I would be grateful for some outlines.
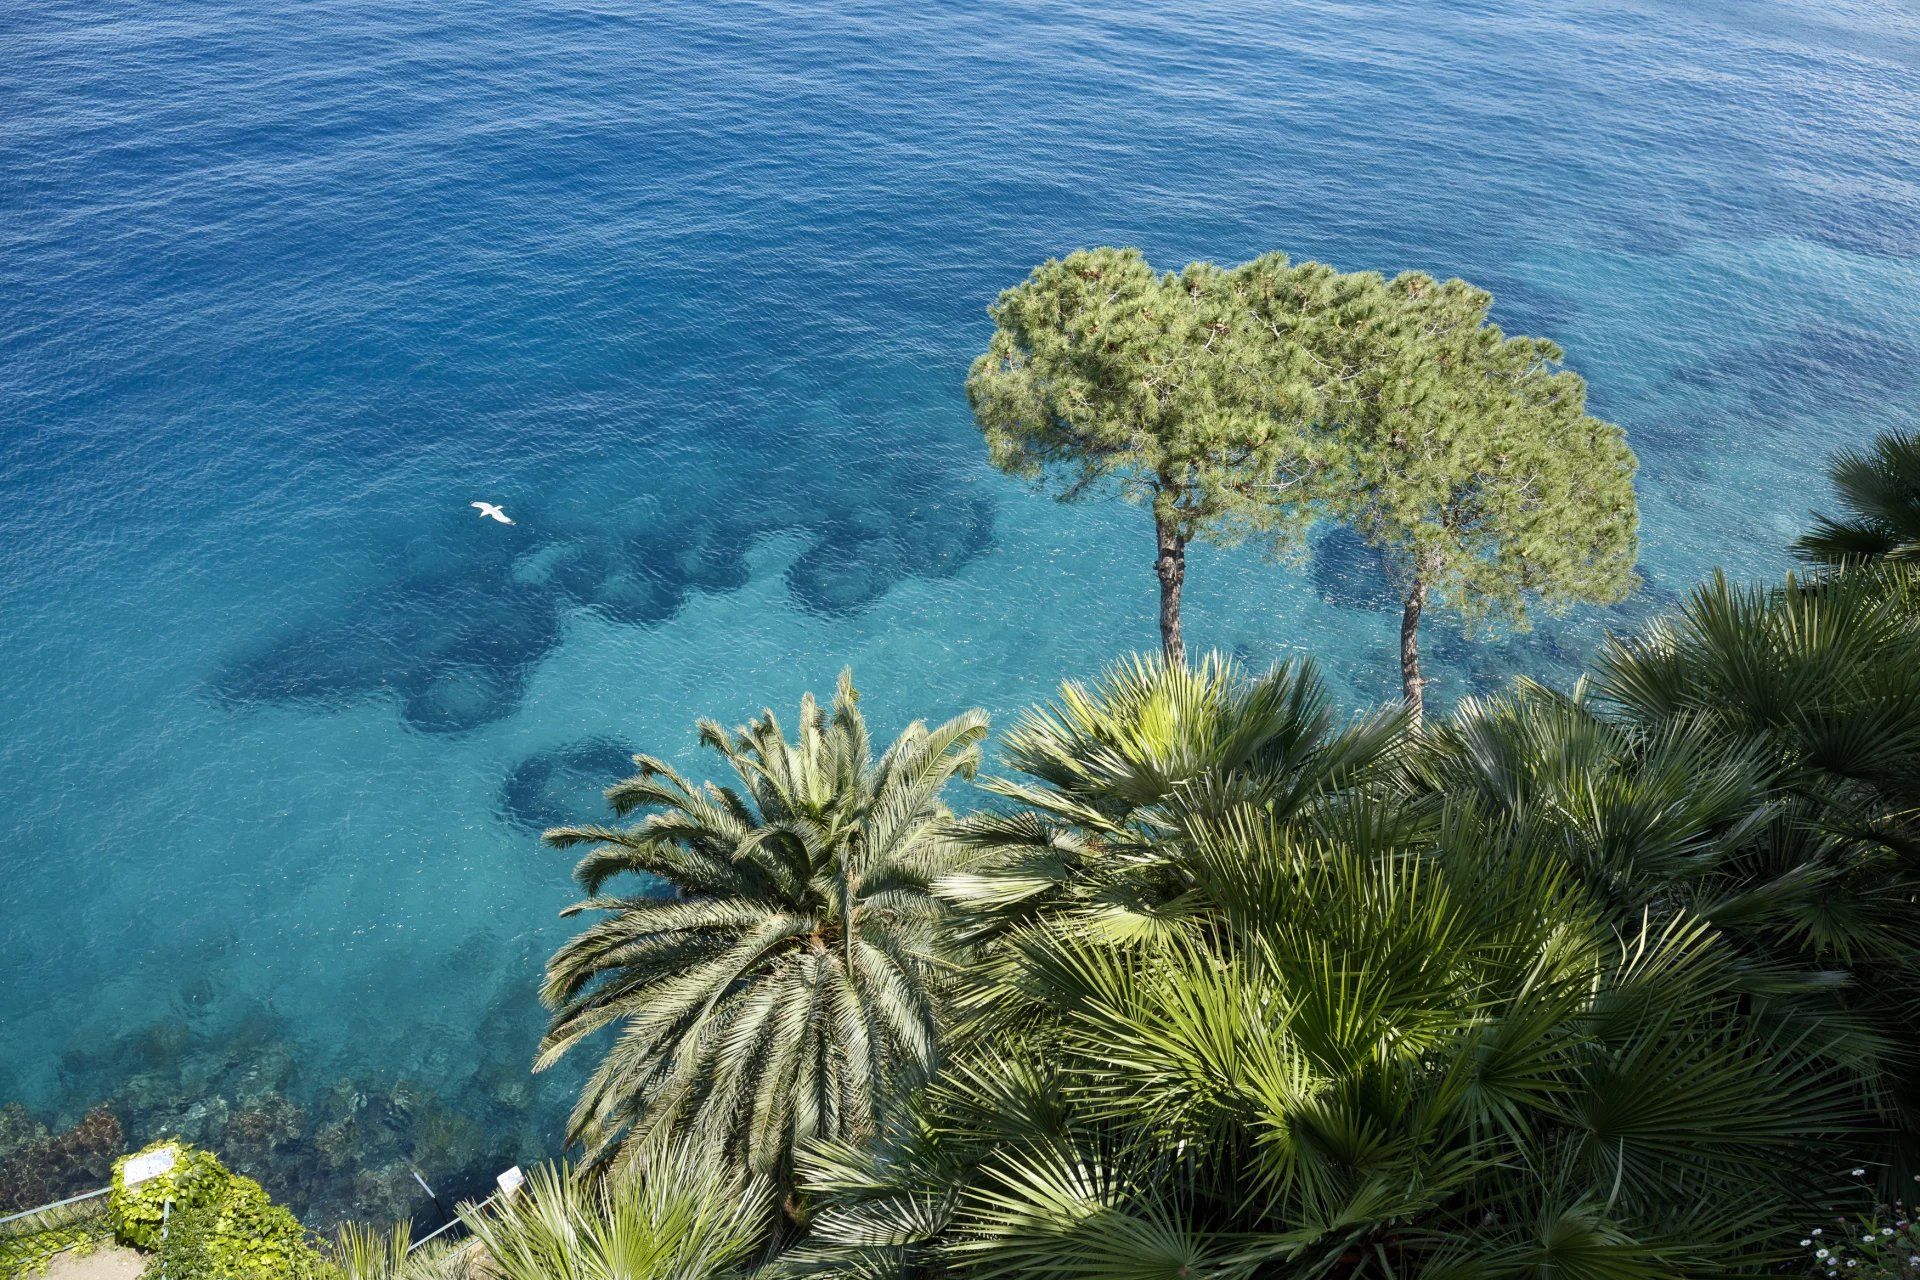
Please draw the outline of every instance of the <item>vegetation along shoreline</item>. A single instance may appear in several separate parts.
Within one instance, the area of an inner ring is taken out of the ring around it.
[[[874,739],[853,672],[785,713],[695,726],[708,770],[643,752],[606,795],[608,810],[545,832],[548,846],[577,853],[576,933],[546,962],[536,1069],[585,1072],[563,1141],[573,1163],[536,1166],[519,1189],[457,1210],[461,1227],[416,1248],[412,1226],[343,1224],[324,1240],[271,1200],[273,1132],[295,1121],[267,1090],[216,1134],[129,1131],[105,1109],[63,1135],[6,1111],[2,1213],[113,1180],[94,1217],[0,1232],[10,1274],[46,1268],[49,1253],[118,1241],[171,1280],[724,1280],[812,1276],[1406,1280],[1920,1275],[1920,1237],[1904,1215],[1920,1162],[1920,435],[1890,433],[1832,462],[1838,504],[1794,545],[1806,569],[1772,584],[1711,579],[1639,634],[1609,637],[1571,689],[1519,679],[1499,695],[1428,707],[1418,631],[1432,609],[1472,627],[1525,626],[1531,611],[1618,600],[1636,587],[1635,459],[1621,428],[1587,413],[1586,387],[1555,344],[1500,331],[1487,293],[1461,281],[1347,272],[1281,255],[1161,273],[1133,249],[1094,249],[1045,263],[1000,297],[965,388],[994,466],[1070,502],[1117,494],[1150,513],[1160,644],[992,727],[981,710]],[[1317,520],[1341,524],[1379,552],[1399,604],[1400,702],[1358,714],[1336,706],[1310,657],[1258,671],[1190,642],[1182,595],[1189,543],[1253,541],[1286,559]],[[342,1101],[341,1156],[379,1119],[364,1098]],[[164,1174],[129,1178],[128,1143],[166,1153]],[[395,1125],[427,1106],[387,1101]]]

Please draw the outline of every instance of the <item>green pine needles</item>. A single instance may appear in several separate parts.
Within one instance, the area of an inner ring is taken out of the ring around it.
[[[1407,273],[1391,280],[1270,254],[1229,270],[1200,262],[1178,273],[1156,273],[1136,250],[1098,248],[1044,263],[990,307],[996,329],[968,378],[968,393],[994,465],[1072,501],[1109,486],[1153,512],[1163,654],[1177,663],[1185,652],[1180,610],[1190,542],[1259,540],[1277,552],[1296,551],[1314,518],[1346,524],[1382,554],[1403,606],[1400,653],[1403,692],[1416,723],[1425,709],[1417,633],[1424,609],[1439,603],[1469,622],[1527,623],[1529,608],[1616,601],[1633,588],[1637,548],[1636,463],[1620,429],[1586,413],[1585,385],[1551,341],[1506,336],[1489,318],[1492,296],[1463,282]]]

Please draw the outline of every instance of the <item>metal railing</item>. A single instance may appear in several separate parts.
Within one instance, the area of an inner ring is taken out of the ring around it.
[[[45,1214],[58,1216],[57,1211],[89,1202],[109,1194],[111,1187],[103,1187],[54,1202],[0,1217],[0,1229],[7,1229],[10,1225]],[[89,1204],[87,1210],[80,1210],[60,1221],[35,1223],[27,1227],[7,1230],[6,1234],[19,1234],[25,1231],[35,1231],[53,1229],[84,1218],[93,1207]]]
[[[73,1226],[104,1215],[106,1211],[105,1199],[112,1187],[102,1187],[36,1207],[0,1216],[0,1247],[8,1240]],[[411,1253],[449,1232],[466,1225],[465,1218],[458,1209],[448,1220],[431,1232],[409,1244],[407,1252]],[[479,1202],[461,1206],[466,1213],[477,1213],[500,1198],[501,1192],[497,1191]],[[431,1195],[432,1191],[416,1171],[415,1177]],[[49,1255],[74,1246],[70,1243],[49,1251]]]
[[[0,1217],[0,1276],[9,1276],[33,1270],[53,1256],[103,1237],[107,1232],[105,1199],[110,1189],[102,1188]]]
[[[459,1212],[433,1231],[409,1244],[407,1251],[410,1254],[424,1245],[457,1227],[465,1226],[465,1218]],[[479,1203],[462,1207],[466,1212],[477,1213],[491,1203],[499,1196],[497,1192]]]

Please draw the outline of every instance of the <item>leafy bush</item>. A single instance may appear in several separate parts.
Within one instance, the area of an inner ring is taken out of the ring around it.
[[[213,1236],[213,1216],[209,1210],[200,1207],[169,1218],[162,1241],[142,1274],[142,1280],[164,1280],[168,1277],[210,1277],[220,1274]]]
[[[1810,1275],[1860,1280],[1920,1280],[1920,1223],[1910,1216],[1915,1210],[1898,1199],[1890,1205],[1883,1204],[1865,1212],[1834,1218],[1826,1226],[1813,1228],[1799,1241]],[[1866,1178],[1867,1169],[1853,1169],[1855,1179]]]
[[[147,1148],[149,1152],[170,1145],[178,1152],[172,1170],[130,1188],[125,1184],[125,1158],[116,1164],[108,1208],[116,1236],[126,1244],[161,1255],[169,1280],[299,1280],[320,1274],[320,1259],[293,1213],[273,1203],[259,1183],[232,1173],[209,1153],[183,1143],[160,1143]]]
[[[18,1235],[0,1237],[0,1276],[15,1280],[43,1273],[54,1256],[65,1253],[83,1254],[96,1247],[107,1235],[102,1220],[97,1219]]]

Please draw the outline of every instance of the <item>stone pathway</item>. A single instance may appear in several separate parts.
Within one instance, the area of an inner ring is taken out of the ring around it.
[[[134,1251],[109,1245],[80,1257],[69,1252],[53,1258],[42,1280],[137,1280],[145,1266],[145,1259]]]

